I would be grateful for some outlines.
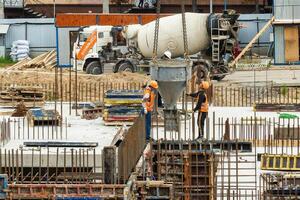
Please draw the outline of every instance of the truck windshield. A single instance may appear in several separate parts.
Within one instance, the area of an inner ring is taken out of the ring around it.
[[[85,42],[90,35],[92,33],[80,33],[79,36],[79,42]]]

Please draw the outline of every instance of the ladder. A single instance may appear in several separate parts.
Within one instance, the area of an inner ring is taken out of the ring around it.
[[[213,20],[215,19],[211,19],[211,34],[212,52],[212,62],[219,63],[220,61],[220,55],[221,45],[221,41],[224,40],[228,39],[229,37],[227,33],[227,29],[222,29],[220,23],[226,23],[227,20],[224,18],[218,18],[217,21],[217,27],[213,27]]]

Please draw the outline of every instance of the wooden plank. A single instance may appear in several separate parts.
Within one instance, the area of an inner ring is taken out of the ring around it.
[[[114,184],[115,182],[116,164],[116,148],[112,146],[108,146],[110,147],[104,147],[102,151],[103,159],[103,163],[104,183],[107,184]]]
[[[284,28],[285,49],[285,58],[286,62],[294,62],[299,61],[299,31],[298,26],[287,26],[285,27]]]
[[[230,63],[229,62],[229,67],[234,67],[237,63],[242,57],[252,46],[256,41],[267,29],[272,23],[274,21],[275,17],[273,16],[266,24],[254,37],[247,45],[237,57]]]

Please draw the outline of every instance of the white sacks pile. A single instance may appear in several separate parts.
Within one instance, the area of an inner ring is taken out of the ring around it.
[[[17,40],[12,43],[12,46],[10,55],[13,61],[20,61],[29,57],[30,48],[29,47],[29,41],[25,40]]]

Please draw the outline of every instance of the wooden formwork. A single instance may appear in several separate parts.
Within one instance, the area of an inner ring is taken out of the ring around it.
[[[123,190],[126,185],[116,184],[112,185],[98,184],[10,184],[8,190],[8,199],[54,199],[57,197],[65,197],[63,198],[70,197],[99,197],[102,199],[112,199],[119,200],[123,199]]]
[[[136,191],[135,192],[136,195],[135,195],[137,199],[150,199],[148,200],[155,199],[164,199],[173,200],[174,198],[173,184],[171,183],[167,183],[163,181],[136,181],[134,182]]]
[[[57,126],[61,124],[61,117],[59,113],[57,111],[53,110],[35,109],[31,110],[30,109],[27,113],[27,120],[28,120],[30,125],[32,126],[41,125],[52,125]]]
[[[153,172],[153,176],[160,180],[164,180],[173,183],[174,187],[175,199],[186,199],[184,200],[197,199],[209,200],[214,198],[214,188],[216,167],[215,162],[216,159],[214,154],[212,151],[200,150],[202,148],[199,146],[197,147],[187,143],[187,147],[185,144],[180,145],[178,150],[178,145],[166,144],[165,146],[164,141],[158,141],[158,145],[152,146],[152,153],[153,158],[152,162]]]
[[[144,116],[143,116],[136,119],[134,124],[128,130],[124,135],[124,137],[121,143],[119,144],[117,152],[118,156],[118,171],[119,181],[122,182],[126,182],[129,177],[134,170],[138,161],[140,158],[145,148],[146,142],[145,124],[145,120]]]

